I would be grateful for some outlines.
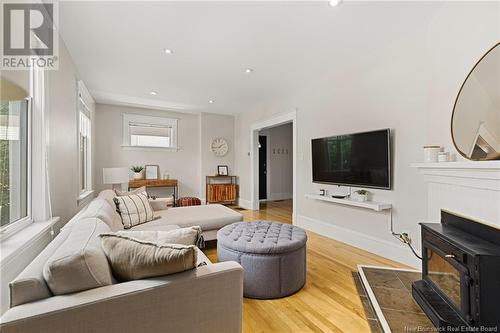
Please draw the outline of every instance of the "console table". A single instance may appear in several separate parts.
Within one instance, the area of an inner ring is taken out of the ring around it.
[[[236,204],[237,202],[236,176],[206,176],[206,197],[207,204],[214,203],[218,203],[227,204],[231,203]]]
[[[158,187],[173,188],[174,192],[173,196],[174,198],[174,206],[176,205],[176,201],[178,194],[178,181],[174,179],[158,179],[154,180],[146,179],[140,179],[136,180],[130,180],[128,184],[129,191],[131,189],[142,187],[145,186],[146,188],[149,187]]]

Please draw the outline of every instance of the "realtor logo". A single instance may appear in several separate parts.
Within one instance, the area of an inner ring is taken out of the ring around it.
[[[34,66],[41,67],[47,69],[57,69],[57,55],[58,37],[55,28],[56,8],[54,3],[36,3],[16,2],[8,3],[2,2],[2,38],[3,36],[2,50],[1,69],[27,69]]]

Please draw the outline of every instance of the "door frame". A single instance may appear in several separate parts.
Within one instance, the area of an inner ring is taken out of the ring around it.
[[[250,183],[251,193],[251,198],[250,205],[252,210],[259,210],[259,176],[258,153],[259,131],[266,128],[274,127],[288,123],[292,123],[293,127],[292,131],[293,133],[292,143],[293,147],[293,190],[292,223],[295,223],[296,219],[296,209],[297,197],[296,193],[297,183],[297,173],[296,169],[297,159],[297,124],[296,116],[297,110],[295,110],[287,113],[279,114],[259,122],[253,124],[250,128],[250,154],[251,168],[250,173],[251,179]]]

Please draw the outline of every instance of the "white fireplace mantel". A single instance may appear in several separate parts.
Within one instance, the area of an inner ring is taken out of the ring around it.
[[[440,210],[444,209],[452,211],[492,224],[500,226],[500,161],[467,161],[463,162],[423,163],[415,163],[410,166],[418,169],[424,176],[428,191],[428,220],[439,221]]]

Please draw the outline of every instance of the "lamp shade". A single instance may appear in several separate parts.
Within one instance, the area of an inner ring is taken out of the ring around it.
[[[106,184],[120,184],[125,183],[129,181],[129,169],[125,167],[121,168],[103,168],[103,183]]]

